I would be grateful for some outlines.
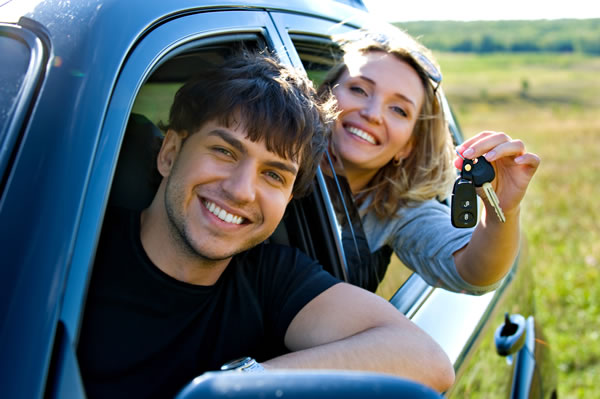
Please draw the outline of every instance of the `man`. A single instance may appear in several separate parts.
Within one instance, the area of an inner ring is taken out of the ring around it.
[[[370,370],[395,374],[420,381],[440,390],[448,388],[454,378],[452,366],[438,345],[384,300],[357,287],[339,282],[298,250],[289,247],[261,244],[277,227],[291,198],[307,191],[326,144],[330,111],[317,104],[311,82],[267,56],[245,54],[229,60],[224,66],[210,70],[178,91],[171,109],[169,124],[156,163],[163,178],[151,205],[139,215],[119,210],[108,211],[92,277],[78,351],[82,374],[89,397],[171,397],[195,376],[242,356],[254,356],[266,368],[318,368]]]

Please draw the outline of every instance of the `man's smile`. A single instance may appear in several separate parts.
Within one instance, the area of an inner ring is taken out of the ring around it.
[[[206,200],[202,200],[203,205],[213,214],[223,221],[229,223],[239,225],[243,223],[245,219],[240,216],[232,214],[226,211],[218,206],[213,202]]]

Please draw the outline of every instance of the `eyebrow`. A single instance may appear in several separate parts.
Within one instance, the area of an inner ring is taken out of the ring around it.
[[[239,140],[234,137],[228,132],[224,130],[220,129],[215,129],[208,132],[208,136],[215,136],[219,137],[237,150],[241,153],[245,155],[247,154],[247,150],[243,143]]]
[[[239,140],[225,130],[221,129],[215,129],[208,132],[208,136],[215,136],[219,137],[230,145],[242,154],[247,156],[248,151],[245,145]],[[297,168],[292,165],[288,163],[272,160],[270,160],[265,162],[266,165],[277,169],[291,173],[295,176],[298,172]]]
[[[413,105],[414,108],[416,108],[416,106],[415,102],[406,96],[400,93],[394,93],[394,96],[402,99],[408,102]],[[365,76],[361,75],[357,77],[365,81],[366,81],[374,86],[376,86],[376,82],[373,80]]]

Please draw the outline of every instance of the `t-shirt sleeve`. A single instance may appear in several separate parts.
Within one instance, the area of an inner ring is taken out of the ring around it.
[[[320,294],[340,281],[324,270],[320,264],[295,248],[277,245],[265,245],[262,250],[261,258],[264,263],[263,290],[263,301],[266,311],[265,321],[269,324],[277,339],[283,339],[291,321],[303,307]]]
[[[363,220],[370,245],[376,249],[386,244],[392,247],[400,260],[408,267],[417,273],[430,285],[447,289],[456,292],[468,293],[478,295],[489,291],[497,287],[500,282],[487,286],[478,286],[468,283],[461,277],[456,269],[453,254],[468,243],[472,235],[474,229],[459,229],[452,226],[449,216],[449,208],[432,199],[414,208],[404,208],[396,219],[382,223],[372,214]]]

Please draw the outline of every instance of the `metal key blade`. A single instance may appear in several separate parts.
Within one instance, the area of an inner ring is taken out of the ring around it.
[[[482,186],[488,200],[494,209],[499,219],[504,224],[506,220],[502,210],[499,204],[499,200],[492,186],[489,182],[485,182]]]

